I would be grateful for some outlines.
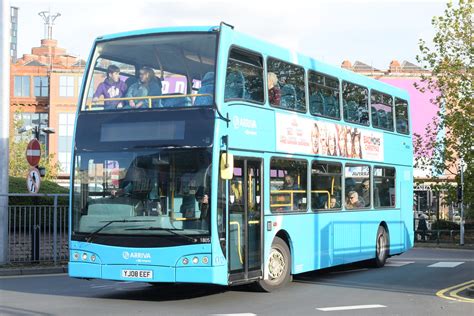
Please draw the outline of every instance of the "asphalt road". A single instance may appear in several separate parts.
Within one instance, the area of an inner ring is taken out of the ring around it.
[[[422,249],[418,248],[389,260],[387,266],[381,269],[368,269],[362,265],[351,265],[302,274],[294,278],[294,282],[285,288],[270,294],[254,292],[247,287],[238,287],[232,288],[197,285],[184,285],[152,286],[147,284],[96,280],[91,281],[72,279],[65,275],[51,275],[0,277],[0,315],[184,315],[236,314],[241,315],[442,315],[474,315],[474,299],[468,300],[462,299],[462,285],[471,280],[474,285],[474,251],[466,250],[432,249]]]

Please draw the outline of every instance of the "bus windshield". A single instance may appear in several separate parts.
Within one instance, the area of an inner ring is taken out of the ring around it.
[[[212,106],[214,101],[214,90],[217,35],[212,33],[175,33],[169,34],[139,36],[101,42],[97,43],[93,55],[86,85],[84,91],[82,110],[86,111],[97,110],[124,110],[197,106]]]
[[[75,164],[73,208],[73,238],[86,241],[88,236],[97,233],[98,237],[106,235],[149,236],[159,236],[185,242],[191,236],[209,236],[211,163],[211,154],[209,149],[151,149],[135,151],[120,151],[80,152],[76,154]]]

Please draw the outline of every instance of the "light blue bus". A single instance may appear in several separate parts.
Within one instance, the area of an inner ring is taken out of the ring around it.
[[[215,27],[188,27],[152,29],[97,37],[85,73],[75,129],[71,180],[70,249],[69,275],[73,277],[157,283],[204,283],[226,285],[253,283],[265,292],[288,284],[294,274],[360,261],[381,268],[389,256],[400,254],[413,246],[413,175],[408,93],[378,81],[347,71],[237,32],[232,26],[222,23]]]

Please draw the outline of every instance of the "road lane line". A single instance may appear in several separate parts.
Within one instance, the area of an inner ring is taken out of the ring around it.
[[[464,263],[465,262],[454,262],[442,261],[434,264],[429,265],[428,267],[435,268],[453,268],[458,266]]]
[[[413,261],[390,261],[386,263],[385,266],[392,267],[401,267],[406,265],[416,263]]]
[[[377,304],[373,304],[371,305],[359,305],[347,306],[331,307],[319,308],[315,308],[318,310],[327,312],[332,311],[354,310],[363,309],[383,308],[387,307],[388,306]]]
[[[437,292],[436,291],[436,296],[440,297],[441,298],[455,301],[466,302],[465,298],[461,298],[461,299],[454,297],[446,296],[445,293],[450,292],[456,292],[453,294],[457,295],[456,289],[461,288],[465,286],[469,286],[472,284],[474,284],[474,280],[470,280],[472,281],[469,281],[459,284],[443,289],[442,289]]]
[[[469,284],[468,284],[450,292],[449,295],[454,298],[456,298],[464,302],[474,303],[474,299],[469,298],[460,296],[457,294],[459,293],[464,290],[465,290],[469,287],[474,286],[474,280]]]

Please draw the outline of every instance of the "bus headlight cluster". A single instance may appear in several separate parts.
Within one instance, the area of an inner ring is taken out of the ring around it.
[[[205,265],[209,263],[209,257],[207,256],[202,256],[204,257],[199,256],[195,256],[191,258],[187,257],[184,257],[181,262],[182,262],[183,265],[187,265],[191,263],[190,262],[195,265],[199,264],[200,262]]]

